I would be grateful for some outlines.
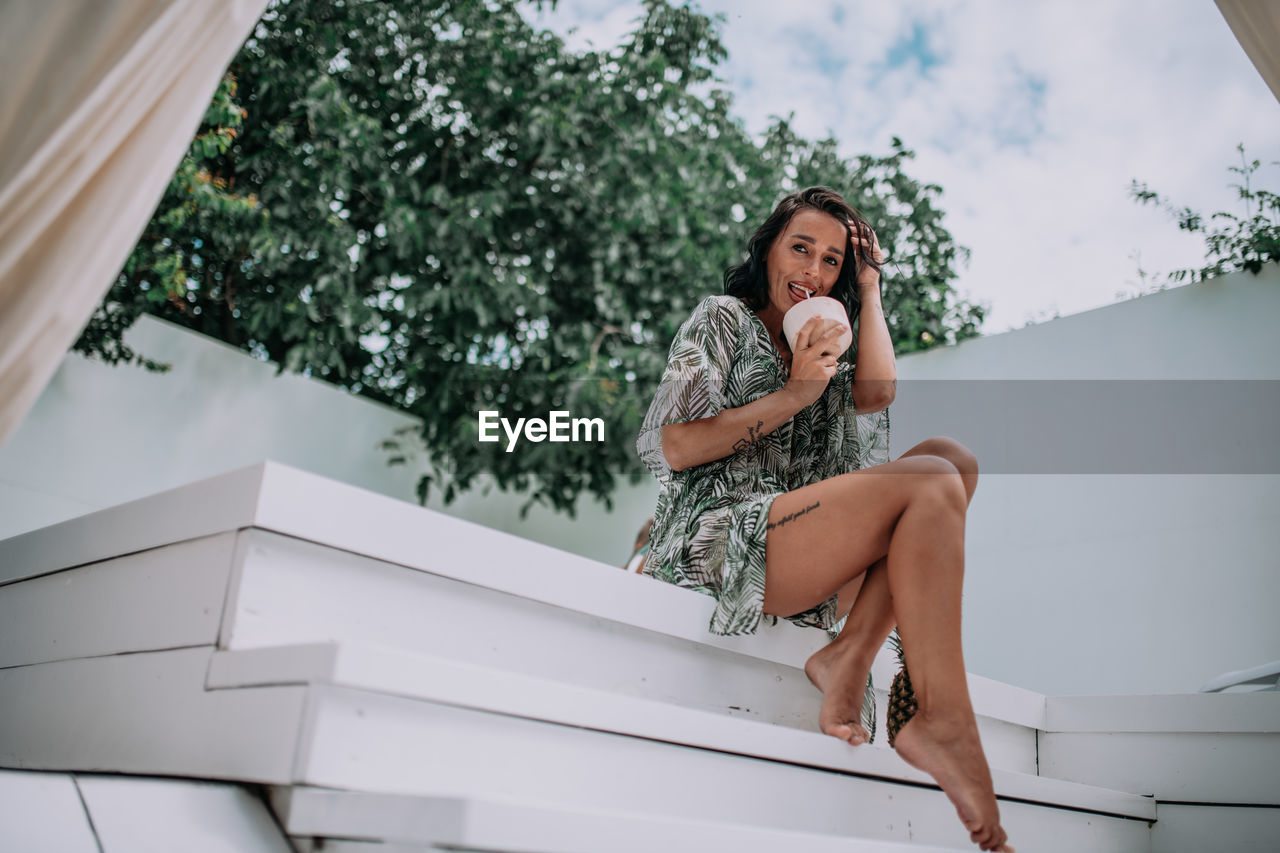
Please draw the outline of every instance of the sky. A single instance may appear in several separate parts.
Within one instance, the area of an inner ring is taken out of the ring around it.
[[[734,94],[734,111],[751,132],[761,132],[774,116],[794,115],[794,128],[807,138],[836,137],[845,156],[887,155],[894,135],[917,154],[904,168],[916,180],[941,185],[947,230],[973,253],[954,284],[961,298],[990,306],[983,333],[996,333],[1114,303],[1158,286],[1169,270],[1202,265],[1203,237],[1181,232],[1167,212],[1129,199],[1130,181],[1141,181],[1179,207],[1245,214],[1228,167],[1241,165],[1238,143],[1264,165],[1253,177],[1254,186],[1280,192],[1280,107],[1211,0],[903,0],[899,2],[816,0],[705,0],[694,7],[726,18],[719,29],[730,56],[717,70],[722,84]],[[640,0],[559,0],[556,9],[529,17],[563,36],[571,47],[616,47],[643,13]]]

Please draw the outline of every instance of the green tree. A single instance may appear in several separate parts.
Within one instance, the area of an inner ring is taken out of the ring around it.
[[[255,195],[234,192],[235,177],[224,174],[223,158],[239,134],[246,112],[236,99],[237,83],[230,73],[221,80],[197,134],[166,189],[166,193],[114,285],[72,349],[111,363],[137,363],[159,372],[169,367],[137,353],[124,342],[123,335],[141,313],[154,312],[234,342],[237,330],[234,323],[226,323],[220,333],[199,323],[202,307],[200,287],[212,278],[220,283],[228,271],[227,259],[218,253],[228,244],[244,243],[241,253],[245,259],[264,245],[266,216]],[[219,288],[230,304],[235,296],[234,281],[229,288]]]
[[[740,259],[748,232],[786,191],[811,182],[838,186],[871,218],[900,272],[886,271],[886,310],[904,352],[976,335],[983,309],[958,302],[950,285],[963,251],[952,242],[933,199],[941,190],[912,181],[902,169],[912,154],[895,138],[889,157],[842,160],[833,141],[805,142],[781,120],[759,141],[747,134],[712,75],[725,54],[713,19],[662,0],[648,0],[632,35],[617,50],[574,52],[521,17],[516,0],[437,0],[431,3],[337,3],[330,0],[281,0],[272,5],[235,61],[203,128],[126,268],[79,344],[82,351],[111,359],[134,357],[120,343],[121,331],[144,310],[220,338],[256,355],[413,413],[436,470],[420,484],[420,497],[437,484],[448,501],[484,474],[569,513],[582,491],[608,499],[618,476],[644,476],[631,444],[676,330],[702,296],[720,291],[724,268]],[[607,443],[523,445],[517,454],[477,439],[477,411],[538,416],[558,408],[605,419]]]
[[[1152,204],[1161,208],[1174,218],[1181,230],[1202,234],[1205,241],[1205,265],[1196,269],[1180,269],[1169,273],[1164,286],[1184,281],[1195,282],[1237,271],[1244,270],[1257,275],[1266,264],[1280,261],[1280,194],[1253,187],[1253,176],[1261,167],[1260,160],[1247,160],[1242,142],[1236,146],[1242,165],[1228,167],[1228,171],[1239,176],[1240,183],[1229,183],[1244,207],[1244,217],[1220,210],[1207,219],[1189,207],[1178,208],[1143,183],[1136,180],[1131,181],[1129,195],[1140,204]],[[1140,271],[1142,278],[1146,278],[1146,271]],[[1280,162],[1272,161],[1272,165],[1280,166]]]

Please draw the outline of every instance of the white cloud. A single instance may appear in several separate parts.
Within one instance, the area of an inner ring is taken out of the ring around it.
[[[1243,140],[1252,159],[1280,160],[1280,108],[1213,5],[1203,0],[1047,3],[919,0],[897,3],[792,0],[786,3],[709,0],[700,7],[727,15],[722,34],[731,56],[720,73],[736,96],[735,110],[753,131],[763,130],[771,116],[794,113],[796,130],[810,137],[835,133],[847,155],[886,153],[895,134],[919,155],[907,168],[914,178],[941,185],[948,226],[958,241],[972,249],[972,261],[956,284],[962,296],[993,304],[985,330],[995,333],[1056,312],[1068,314],[1109,303],[1138,284],[1137,252],[1148,273],[1199,264],[1201,241],[1181,232],[1163,213],[1128,200],[1128,184],[1136,177],[1181,206],[1241,213],[1226,167],[1239,164],[1235,145]],[[601,48],[618,42],[642,11],[639,3],[592,3],[587,0],[563,0],[551,25],[559,31],[571,20]],[[1257,179],[1266,187],[1280,186],[1280,167],[1266,165]]]
[[[616,2],[602,2],[590,0],[559,0],[553,10],[548,3],[539,14],[529,14],[527,19],[538,26],[547,28],[561,35],[571,50],[606,50],[615,46],[634,29],[635,23],[643,18],[643,9],[640,3],[623,0]]]

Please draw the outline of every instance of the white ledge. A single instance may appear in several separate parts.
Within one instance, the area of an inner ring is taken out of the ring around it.
[[[671,636],[795,667],[828,642],[824,631],[800,628],[780,619],[776,625],[762,624],[754,635],[722,637],[707,631],[714,603],[708,596],[638,576],[574,554],[274,462],[265,462],[0,541],[0,585],[131,553],[234,530],[255,527]],[[1033,729],[1044,727],[1044,695],[969,674],[969,685],[976,713]],[[888,686],[887,655],[874,670],[878,685]]]
[[[1047,698],[1045,723],[1041,728],[1047,732],[1079,732],[1208,733],[1280,733],[1280,692],[1269,691],[1248,693],[1083,696]]]
[[[214,653],[206,684],[211,690],[307,683],[330,684],[560,724],[907,783],[936,787],[930,777],[906,764],[891,748],[869,745],[853,748],[829,736],[583,687],[393,649],[349,644],[316,644]],[[1076,783],[999,770],[992,771],[998,797],[1146,820],[1155,819],[1155,802],[1145,797]]]

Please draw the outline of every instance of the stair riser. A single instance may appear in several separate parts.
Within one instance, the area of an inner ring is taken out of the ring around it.
[[[278,535],[252,530],[214,535],[106,560],[0,587],[0,667],[15,667],[64,660],[206,645],[222,636],[224,645],[249,646],[298,639],[355,639],[415,649],[564,681],[814,732],[820,697],[798,667],[687,640]],[[993,767],[1034,774],[1034,730],[982,716],[978,720]],[[885,684],[891,670],[879,662],[876,675]],[[884,720],[885,691],[878,691],[879,719]],[[877,742],[884,743],[883,722]]]
[[[457,795],[490,799],[538,800],[566,808],[629,810],[782,829],[963,846],[968,839],[944,796],[935,790],[737,756],[334,687],[314,688],[302,740],[297,782],[322,787],[423,795]],[[1073,851],[1129,851],[1149,849],[1148,823],[1008,802],[1001,809],[1011,834],[1030,849]]]
[[[1083,733],[1053,732],[1040,734],[1041,772],[1046,776],[1158,797],[1163,800],[1280,806],[1280,733],[1147,732]]]
[[[821,696],[799,668],[702,644],[436,575],[262,531],[241,532],[233,588],[224,618],[220,645],[229,650],[332,641],[384,646],[435,655],[447,654],[451,659],[815,732]],[[1035,774],[1035,730],[980,716],[979,724],[992,767]],[[878,691],[883,739],[884,691]]]
[[[0,671],[0,767],[52,770],[104,771],[287,783],[292,775],[296,735],[302,716],[306,688],[297,686],[265,687],[234,691],[205,691],[204,678],[214,647],[210,647],[57,662]]]
[[[568,805],[615,803],[615,808],[700,817],[707,811],[758,826],[770,819],[788,829],[863,832],[873,838],[905,838],[950,844],[957,841],[950,807],[937,791],[695,749],[336,688],[272,687],[208,691],[201,684],[213,650],[208,647],[35,665],[0,672],[0,764],[47,769],[101,770],[209,778],[231,778],[281,784],[340,781],[377,791],[415,779],[417,788],[442,786],[449,794],[492,790],[495,780],[528,798],[568,800]],[[1144,850],[1145,823],[1005,802],[1003,810],[1008,827],[1030,841],[1045,833],[1041,849]],[[673,780],[706,793],[696,809]],[[303,744],[302,766],[295,771],[295,745]],[[725,794],[724,785],[744,786],[745,794]],[[346,763],[373,777],[347,772]],[[309,692],[309,713],[303,714],[304,695]]]
[[[651,853],[704,853],[709,850],[755,853],[802,850],[806,853],[967,853],[971,849],[789,831],[698,820],[675,819],[643,812],[568,810],[550,808],[541,803],[372,794],[301,787],[271,790],[271,803],[283,826],[296,836],[340,837],[350,839],[410,839],[391,843],[426,844],[427,837],[443,848],[521,853]]]
[[[1280,808],[1234,808],[1213,806],[1160,803],[1157,810],[1158,818],[1152,833],[1152,853],[1203,853],[1211,850],[1234,851],[1273,851],[1280,847]]]
[[[521,673],[815,731],[820,694],[799,669],[683,640],[448,578],[259,531],[242,533],[233,599],[228,604],[220,646],[231,650],[322,641],[354,642],[420,652]]]
[[[216,643],[237,534],[229,532],[145,551],[0,586],[0,668],[103,655],[211,644]]]

